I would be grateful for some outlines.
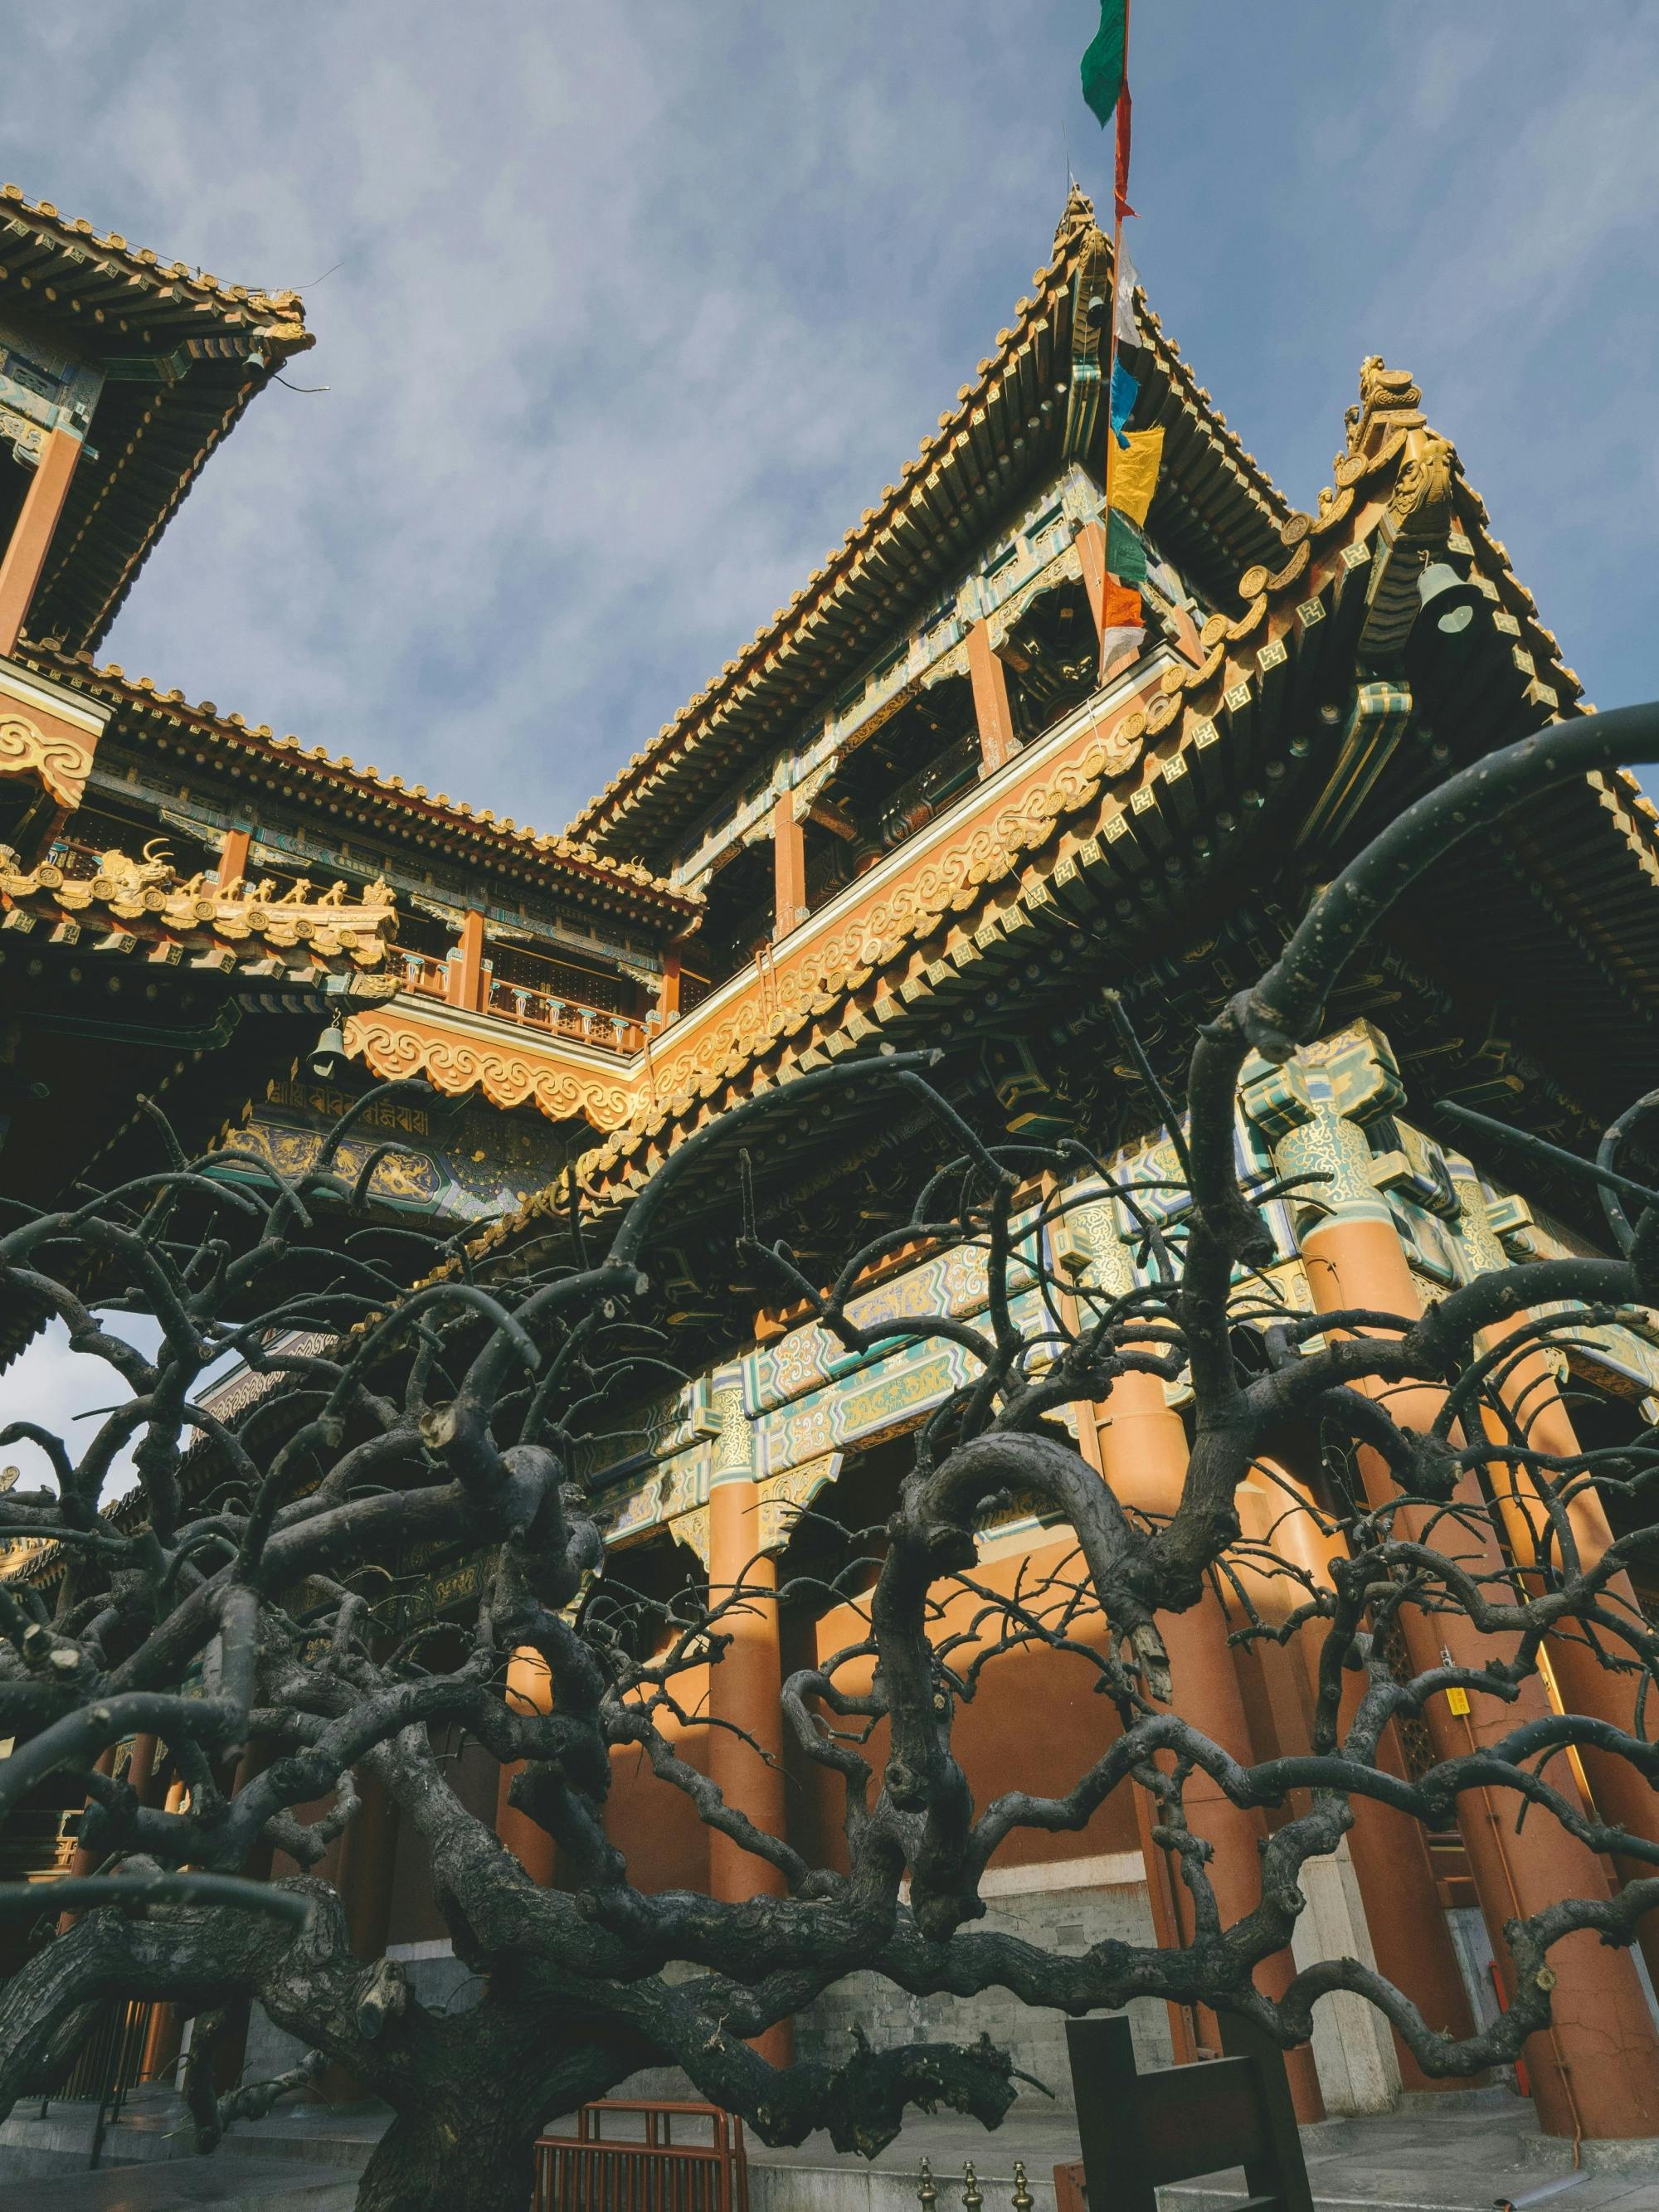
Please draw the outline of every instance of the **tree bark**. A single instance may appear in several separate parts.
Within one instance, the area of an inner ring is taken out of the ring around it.
[[[363,2172],[356,2201],[357,2212],[527,2212],[533,2188],[533,2148],[540,2123],[526,2124],[522,2111],[483,2094],[476,2081],[435,2090],[419,2109],[398,2114]]]

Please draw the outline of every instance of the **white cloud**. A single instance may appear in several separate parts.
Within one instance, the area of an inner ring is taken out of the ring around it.
[[[15,1422],[28,1422],[64,1441],[72,1462],[78,1462],[99,1433],[98,1415],[125,1404],[133,1394],[119,1373],[100,1358],[72,1350],[64,1324],[54,1320],[40,1331],[0,1375],[0,1431]],[[38,1444],[24,1440],[0,1448],[0,1465],[19,1469],[21,1488],[57,1487],[50,1458]],[[140,1316],[104,1316],[107,1330],[148,1352],[160,1342],[160,1328]],[[134,1480],[131,1448],[125,1446],[112,1461],[104,1502],[121,1494]]]

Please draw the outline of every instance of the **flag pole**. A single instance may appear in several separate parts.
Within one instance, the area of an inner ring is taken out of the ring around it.
[[[1117,296],[1121,279],[1123,213],[1123,194],[1118,188],[1115,143],[1113,178],[1114,211],[1111,289],[1109,312],[1109,343],[1105,373],[1107,430],[1103,478],[1104,544],[1102,570],[1109,592],[1110,583],[1110,493],[1116,441],[1114,425],[1112,391],[1117,354]],[[1115,116],[1119,131],[1121,128],[1121,103],[1127,91],[1130,18],[1132,0],[1124,0],[1124,25],[1122,81]],[[1104,680],[1105,641],[1102,636],[1100,679]]]

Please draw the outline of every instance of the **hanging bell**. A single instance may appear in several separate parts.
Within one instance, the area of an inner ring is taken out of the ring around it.
[[[337,1024],[331,1025],[322,1032],[308,1057],[308,1066],[313,1076],[324,1082],[337,1080],[344,1071],[347,1062],[343,1029]]]

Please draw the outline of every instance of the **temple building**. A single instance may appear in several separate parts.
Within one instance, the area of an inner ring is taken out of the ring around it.
[[[1196,1023],[1268,964],[1320,885],[1385,822],[1455,766],[1580,708],[1581,688],[1408,374],[1367,361],[1325,491],[1297,510],[1242,445],[1143,295],[1134,431],[1162,429],[1162,469],[1139,539],[1144,628],[1114,629],[1103,499],[1110,246],[1075,189],[1032,285],[933,431],[805,582],[560,835],[545,835],[133,676],[98,656],[134,574],[213,448],[310,333],[295,295],[254,294],[133,249],[5,188],[0,227],[0,1194],[40,1194],[154,1162],[153,1098],[193,1148],[301,1164],[343,1105],[386,1078],[423,1074],[434,1104],[385,1109],[398,1146],[372,1193],[387,1217],[475,1231],[472,1264],[504,1270],[576,1181],[601,1210],[635,1192],[681,1139],[736,1099],[882,1043],[939,1051],[941,1086],[987,1133],[1072,1132],[1149,1182],[1177,1168],[1104,994],[1121,994],[1159,1072],[1177,1080]],[[1267,1174],[1328,1173],[1318,1206],[1278,1202],[1276,1291],[1290,1308],[1416,1307],[1493,1264],[1599,1246],[1580,1185],[1460,1146],[1437,1107],[1473,1103],[1580,1152],[1659,1072],[1659,820],[1630,775],[1592,775],[1468,840],[1389,920],[1343,987],[1321,1042],[1246,1082],[1238,1142]],[[840,1848],[824,1780],[782,1741],[780,1675],[859,1639],[858,1605],[792,1597],[791,1579],[841,1565],[810,1505],[853,1528],[879,1524],[913,1431],[966,1374],[957,1351],[919,1343],[854,1359],[758,1282],[732,1281],[734,1193],[713,1173],[692,1188],[665,1268],[679,1353],[696,1378],[593,1439],[583,1472],[603,1509],[619,1589],[729,1585],[758,1548],[784,1592],[687,1708],[750,1729],[777,1763],[699,1717],[678,1747],[821,1863]],[[1485,1820],[1433,1837],[1369,1806],[1339,1856],[1312,1869],[1296,1957],[1373,1957],[1437,2025],[1463,2031],[1505,1999],[1491,1936],[1566,1884],[1591,1896],[1621,1877],[1566,1838]],[[826,1278],[873,1227],[905,1219],[929,1138],[890,1104],[775,1116],[754,1153],[763,1225]],[[991,1921],[1060,1945],[1176,1939],[1184,1898],[1132,1805],[1116,1796],[1077,1834],[1019,1833],[984,1883]],[[1528,2073],[1547,2133],[1638,2136],[1659,2098],[1658,1928],[1645,1955],[1571,1948],[1555,2030]],[[961,1711],[955,1741],[977,1790],[1066,1788],[1113,1724],[1085,1666],[1046,1650],[1009,1658]],[[1243,1758],[1304,1747],[1314,1687],[1295,1650],[1234,1646],[1218,1598],[1169,1625],[1183,1711]],[[387,1946],[441,1982],[447,1942],[412,1838],[372,1802],[330,1859],[366,1954]],[[774,1878],[631,1759],[618,1759],[611,1819],[636,1883],[745,1897]],[[1625,1324],[1583,1330],[1544,1419],[1590,1443],[1624,1441],[1659,1413],[1659,1337]],[[1383,2110],[1425,2081],[1376,2012],[1336,1996],[1293,2075],[1301,2114]],[[1074,1421],[1079,1449],[1135,1507],[1167,1510],[1186,1462],[1183,1397],[1154,1382]],[[880,2042],[969,2011],[849,1984],[795,2024],[799,2053],[838,2051],[855,2018]],[[910,1255],[868,1285],[865,1313],[978,1310],[983,1273],[959,1254]],[[1106,1195],[1070,1215],[1060,1266],[1095,1284],[1134,1280],[1133,1230]],[[1014,1510],[982,1532],[980,1577],[1003,1589],[1060,1559],[1068,1532]],[[477,1591],[477,1563],[460,1554],[402,1562],[398,1622],[439,1617]],[[558,1880],[550,1840],[502,1802],[492,1763],[458,1746],[462,1784],[540,1880]],[[1030,2073],[1066,2082],[1061,2023],[1009,2004],[986,2024]],[[1625,1689],[1564,1640],[1550,1680],[1568,1706],[1617,1717]],[[1218,1799],[1208,1817],[1244,1911],[1265,1826]],[[1137,2006],[1144,2055],[1190,2058],[1213,2034],[1195,2010]],[[1339,1505],[1325,1438],[1286,1434],[1277,1474],[1324,1508]],[[1468,1747],[1489,1722],[1444,1711],[1395,1747],[1408,1771]],[[1655,1809],[1587,1756],[1581,1784],[1607,1815],[1659,1836]],[[74,1808],[42,1807],[25,1855],[41,1879],[70,1861]],[[1600,2063],[1595,2023],[1616,2017],[1647,2073]],[[1249,1534],[1276,1526],[1281,1492],[1265,1481],[1241,1505]],[[1183,1196],[1156,1200],[1178,1237]]]

